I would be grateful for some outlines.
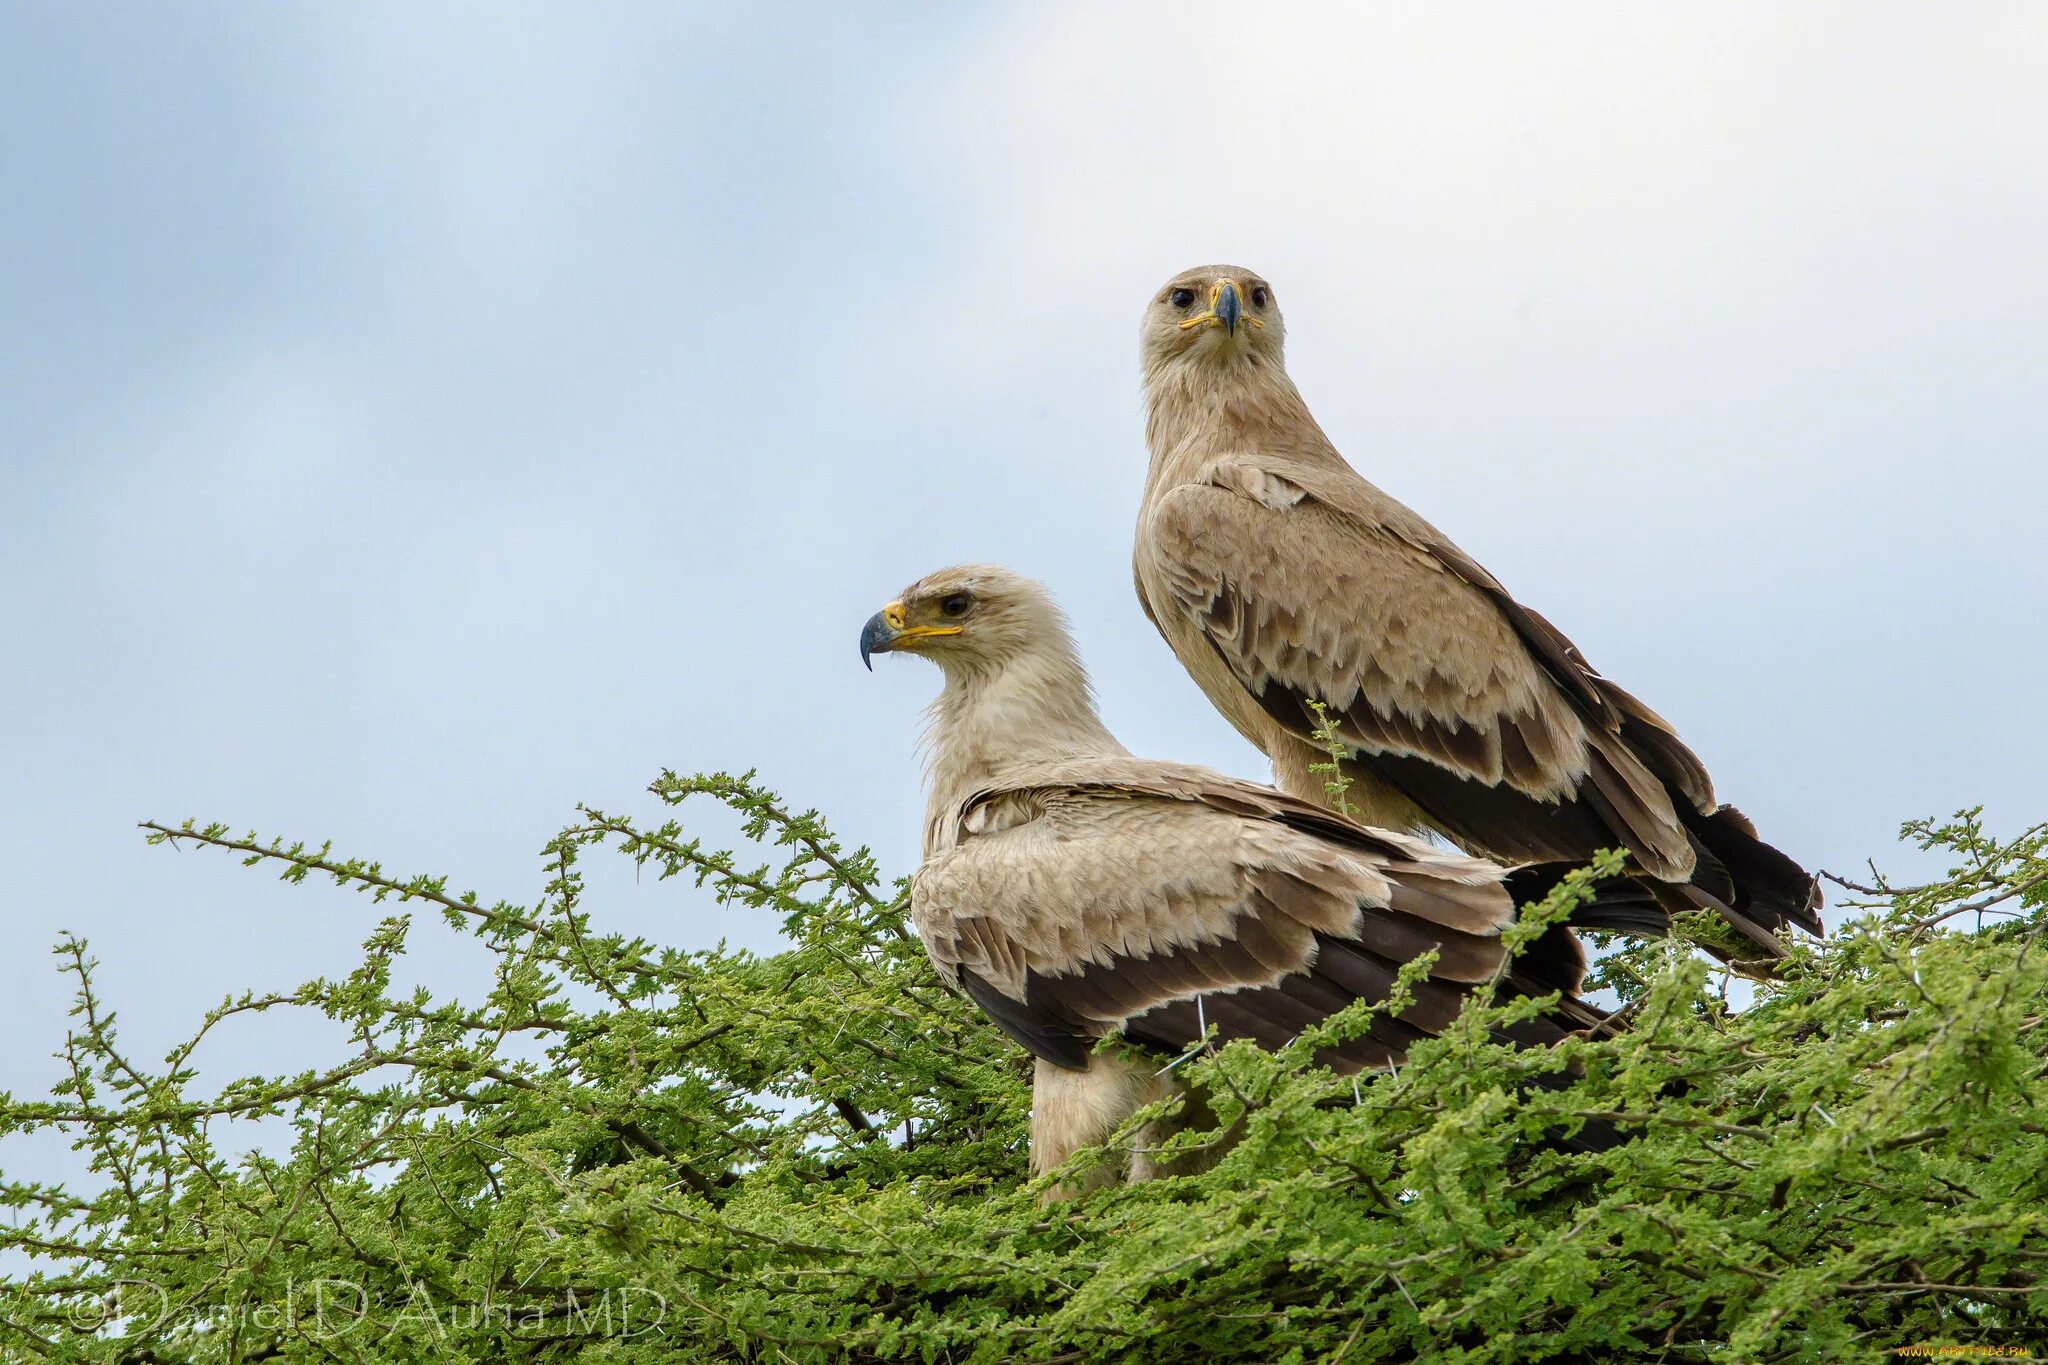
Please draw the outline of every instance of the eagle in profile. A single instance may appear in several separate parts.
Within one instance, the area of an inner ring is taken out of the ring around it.
[[[1556,925],[1510,963],[1500,939],[1518,904],[1544,895],[1569,865],[1502,866],[1442,851],[1403,834],[1368,828],[1312,802],[1199,767],[1133,757],[1104,726],[1063,615],[1040,585],[998,565],[964,565],[921,578],[865,624],[860,653],[909,652],[929,657],[945,674],[927,736],[930,786],[921,865],[913,881],[912,918],[939,974],[1036,1059],[1029,1151],[1034,1173],[1051,1172],[1084,1146],[1100,1145],[1141,1106],[1176,1092],[1171,1063],[1210,1034],[1276,1048],[1358,999],[1386,1002],[1401,966],[1430,950],[1438,956],[1402,1012],[1376,1014],[1366,1032],[1320,1056],[1342,1072],[1397,1064],[1412,1044],[1445,1028],[1475,991],[1557,998],[1545,1014],[1502,1030],[1507,1041],[1541,1047],[1601,1021],[1603,1012],[1578,997],[1585,958],[1571,930]],[[1579,927],[1653,929],[1657,908],[1625,882],[1576,912]],[[1153,1134],[1129,1158],[1132,1179],[1155,1174]],[[1111,1037],[1130,1045],[1119,1051],[1095,1047]]]

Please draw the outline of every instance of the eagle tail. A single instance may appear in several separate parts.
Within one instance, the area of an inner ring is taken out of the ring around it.
[[[1723,805],[1710,816],[1691,815],[1686,822],[1694,838],[1724,867],[1735,891],[1727,909],[1775,934],[1789,923],[1817,936],[1824,930],[1818,913],[1822,899],[1817,880],[1781,851],[1760,839],[1754,825],[1735,807]]]

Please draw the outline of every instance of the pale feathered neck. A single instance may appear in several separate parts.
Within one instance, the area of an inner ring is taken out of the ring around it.
[[[1298,390],[1277,359],[1241,353],[1222,361],[1190,352],[1146,361],[1144,379],[1147,414],[1146,436],[1152,462],[1151,475],[1155,482],[1166,462],[1240,450],[1287,448],[1289,454],[1311,457],[1324,453],[1334,459],[1337,453],[1319,428]]]
[[[940,824],[970,796],[986,787],[1003,770],[1021,763],[1129,753],[1104,726],[1096,710],[1091,685],[1069,639],[1061,632],[1014,656],[999,667],[947,660],[945,688],[929,709],[924,744],[930,793],[926,831],[927,853]]]

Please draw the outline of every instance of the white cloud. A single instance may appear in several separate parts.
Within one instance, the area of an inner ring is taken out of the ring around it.
[[[1761,398],[1779,373],[1838,375],[1858,358],[1812,354],[1832,347],[1892,362],[1921,340],[1928,315],[1962,321],[2036,314],[2048,291],[2048,187],[2029,174],[2047,134],[2048,11],[2017,7],[1903,11],[1880,23],[1862,8],[1392,7],[1206,4],[1023,8],[943,77],[929,125],[977,203],[980,237],[956,274],[931,282],[970,344],[954,356],[973,378],[999,384],[1042,350],[1046,333],[1107,301],[1128,325],[1152,284],[1184,265],[1233,258],[1275,278],[1299,339],[1298,365],[1334,389],[1367,374],[1382,390],[1442,389],[1486,370],[1488,401],[1520,401],[1562,384],[1567,400],[1641,410],[1699,389],[1686,357],[1741,341],[1753,361],[1740,374],[1711,376],[1721,402],[1731,377]],[[998,289],[1006,326],[991,330],[981,312]]]

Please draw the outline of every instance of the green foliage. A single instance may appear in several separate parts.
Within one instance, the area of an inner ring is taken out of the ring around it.
[[[1345,770],[1345,763],[1351,754],[1351,749],[1341,734],[1325,703],[1315,698],[1307,698],[1304,703],[1315,721],[1310,738],[1325,755],[1325,760],[1309,765],[1309,771],[1322,777],[1325,792],[1332,808],[1355,819],[1360,815],[1347,796],[1352,783]]]
[[[760,866],[687,838],[678,818],[652,829],[591,809],[546,846],[544,894],[530,907],[449,894],[444,883],[210,826],[152,827],[151,839],[224,848],[295,881],[325,875],[389,908],[346,975],[225,1002],[157,1066],[124,1052],[83,943],[57,949],[78,990],[61,1080],[46,1100],[0,1097],[0,1132],[61,1127],[92,1159],[93,1188],[0,1184],[13,1216],[0,1244],[37,1267],[0,1288],[0,1353],[59,1361],[915,1360],[1843,1360],[1919,1345],[2048,1349],[2048,948],[2048,826],[1995,842],[1973,812],[1908,834],[1954,856],[1953,873],[1925,887],[1862,887],[1860,915],[1733,1007],[1727,975],[1678,943],[1626,946],[1599,967],[1627,1003],[1618,1025],[1550,1052],[1517,1053],[1489,1043],[1489,1025],[1534,1003],[1473,1009],[1397,1073],[1351,1081],[1313,1067],[1310,1037],[1275,1055],[1237,1044],[1182,1067],[1242,1136],[1213,1170],[1044,1208],[1024,1171],[1028,1070],[1021,1055],[935,979],[872,862],[744,778],[666,776],[654,788],[671,807],[710,799],[740,812]],[[670,949],[604,932],[584,903],[583,859],[603,848],[781,922],[793,946],[775,955]],[[347,1027],[348,1050],[299,1071],[196,1094],[194,1051],[211,1031],[288,1010],[315,1010]],[[489,995],[465,1004],[393,988],[391,970],[424,910],[482,942],[496,967]],[[235,1157],[215,1145],[223,1119],[273,1115],[292,1126],[287,1155]],[[1555,1134],[1593,1120],[1635,1135],[1597,1155],[1564,1151]],[[1574,882],[1532,919],[1561,914]],[[1570,1069],[1568,1086],[1522,1083]]]

